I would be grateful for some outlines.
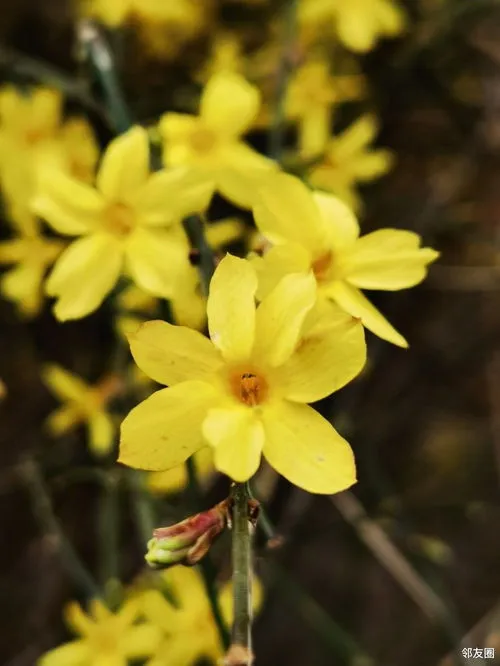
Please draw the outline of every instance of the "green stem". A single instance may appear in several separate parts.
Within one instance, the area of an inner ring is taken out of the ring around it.
[[[269,137],[269,155],[279,163],[281,162],[284,141],[285,127],[285,114],[286,96],[290,75],[293,69],[291,62],[291,50],[295,42],[297,27],[297,16],[298,0],[288,0],[284,10],[284,19],[285,27],[282,54],[277,77],[277,83],[273,121]]]
[[[89,19],[83,19],[78,26],[78,34],[84,54],[89,60],[96,74],[103,91],[107,108],[117,133],[122,133],[128,130],[133,123],[126,103],[124,99],[114,64],[114,59],[110,48],[105,38],[95,23]]]
[[[101,551],[101,580],[104,590],[109,582],[117,578],[119,570],[119,512],[118,489],[118,480],[112,470],[109,470],[107,476],[106,482],[103,486],[98,519],[99,521],[99,532]]]
[[[250,497],[246,483],[235,483],[232,488],[231,496],[233,501],[232,548],[233,572],[233,601],[234,615],[231,638],[233,647],[243,648],[241,655],[247,655],[247,661],[242,663],[252,664],[252,637],[251,633],[252,621],[252,614],[251,573],[252,569],[251,556],[251,525],[248,514],[248,501]]]
[[[209,553],[200,561],[199,565],[208,599],[211,607],[213,617],[217,627],[222,645],[225,650],[229,647],[230,641],[229,633],[220,608],[218,592],[216,583],[217,573],[214,565]],[[188,475],[188,487],[195,510],[198,510],[201,505],[202,496],[192,456],[186,462],[186,467]]]
[[[51,499],[41,472],[36,462],[32,459],[28,459],[23,466],[23,473],[29,493],[31,497],[33,510],[36,518],[47,536],[52,539],[57,548],[63,565],[83,594],[90,598],[102,598],[102,593],[94,579],[83,564],[74,548],[65,536],[64,531],[55,515]]]

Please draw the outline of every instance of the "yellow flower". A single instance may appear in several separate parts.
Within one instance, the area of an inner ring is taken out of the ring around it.
[[[49,142],[44,146],[38,161],[38,168],[45,169],[54,167],[66,172],[69,176],[86,183],[92,183],[95,175],[95,170],[99,157],[99,148],[92,128],[84,118],[74,117],[65,122],[58,133],[57,140]]]
[[[121,429],[120,461],[133,467],[158,471],[175,467],[208,443],[213,447],[215,467],[236,481],[246,481],[256,472],[263,454],[271,466],[293,483],[311,492],[334,493],[355,483],[355,467],[351,448],[328,421],[305,403],[317,401],[343,386],[359,373],[365,361],[366,351],[362,327],[359,322],[346,315],[324,317],[312,310],[316,300],[316,285],[312,275],[287,275],[256,309],[257,276],[250,262],[228,255],[219,263],[211,282],[207,310],[211,341],[196,331],[158,321],[146,323],[130,339],[132,353],[138,366],[156,381],[171,387],[157,392],[133,409],[123,422]]]
[[[0,265],[16,264],[3,275],[0,282],[0,290],[3,296],[16,304],[22,315],[29,317],[34,316],[40,311],[43,301],[42,283],[48,268],[55,260],[65,245],[57,240],[43,237],[38,221],[27,211],[17,211],[17,207],[12,206],[11,211],[15,218],[18,235],[14,238],[0,243]]]
[[[328,63],[323,59],[315,59],[307,62],[297,70],[288,86],[286,104],[286,112],[289,117],[299,121],[299,140],[300,152],[303,157],[311,157],[324,151],[329,136],[332,119],[332,111],[335,105],[347,101],[359,99],[364,92],[362,75],[338,75],[334,76],[330,73]]]
[[[89,385],[79,377],[56,365],[49,364],[43,368],[42,377],[45,384],[63,404],[63,405],[49,416],[46,422],[47,429],[55,436],[61,436],[81,424],[86,423],[89,435],[89,446],[92,452],[99,457],[110,452],[113,446],[115,427],[112,417],[107,411],[108,403],[121,391],[121,381],[116,375],[109,375],[94,386]]]
[[[73,242],[59,258],[47,281],[46,292],[58,298],[54,310],[58,320],[81,318],[96,309],[113,288],[122,272],[129,274],[141,288],[155,295],[167,298],[171,296],[174,282],[180,271],[188,263],[189,243],[180,223],[184,215],[203,209],[208,204],[210,192],[181,169],[150,174],[148,137],[144,128],[136,127],[111,143],[105,154],[97,176],[95,188],[74,179],[57,169],[46,169],[41,176],[39,191],[33,205],[35,211],[61,233],[82,238]]]
[[[60,126],[62,98],[58,92],[49,88],[37,88],[25,95],[11,85],[0,88],[0,185],[9,207],[21,207],[27,205],[33,194],[36,183],[36,171],[35,166],[40,155],[40,150],[50,142],[55,140]]]
[[[179,492],[185,488],[188,482],[188,475],[185,463],[170,469],[158,472],[152,472],[148,475],[147,484],[150,491],[156,494],[169,494]],[[213,453],[211,447],[205,446],[194,454],[193,460],[198,480],[202,484],[214,474]]]
[[[217,664],[223,655],[223,650],[202,579],[196,568],[189,568],[178,565],[162,573],[163,581],[174,597],[176,603],[175,607],[166,600],[159,590],[147,590],[138,596],[144,616],[152,623],[160,627],[164,633],[164,638],[155,655],[147,662],[146,666],[194,666],[200,659],[206,658]],[[226,624],[230,625],[232,618],[232,586],[229,582],[219,592],[219,601]],[[253,601],[254,611],[258,610],[262,603],[263,591],[258,579],[253,581]]]
[[[66,612],[66,620],[70,628],[81,637],[49,651],[38,660],[38,666],[125,666],[134,659],[145,659],[152,655],[157,649],[161,639],[161,632],[154,624],[145,622],[136,623],[141,611],[140,605],[137,600],[131,600],[125,603],[118,613],[114,614],[99,601],[94,599],[90,605],[90,613],[86,614],[76,602],[68,605]]]
[[[407,347],[408,343],[364,296],[359,289],[398,290],[416,285],[426,277],[427,265],[440,256],[432,248],[420,248],[420,236],[407,230],[381,229],[359,238],[359,225],[352,211],[336,197],[316,192],[312,193],[298,178],[280,173],[260,193],[260,203],[254,207],[254,217],[258,228],[275,245],[262,259],[256,260],[262,294],[266,294],[288,273],[306,273],[311,270],[315,276],[320,297],[332,300],[354,317],[359,317],[367,328],[382,338],[402,347]]]
[[[201,96],[199,116],[167,112],[161,119],[159,129],[164,141],[164,163],[170,166],[186,166],[196,175],[201,183],[207,183],[239,206],[250,208],[256,183],[266,177],[274,163],[247,146],[240,138],[249,130],[257,116],[260,104],[260,96],[258,90],[239,75],[229,72],[222,72],[210,78]]]
[[[393,0],[339,0],[302,0],[299,9],[299,21],[303,28],[321,30],[333,21],[334,29],[340,40],[346,47],[355,52],[366,52],[373,48],[377,40],[382,37],[394,37],[403,31],[405,26],[405,14],[399,5]]]
[[[369,114],[360,118],[340,134],[329,141],[322,161],[312,169],[308,177],[308,181],[313,187],[331,192],[340,198],[355,210],[359,210],[361,206],[361,201],[355,189],[357,183],[362,183],[372,181],[386,173],[391,167],[393,162],[392,155],[388,150],[374,149],[369,146],[377,132],[377,123],[375,118]]]

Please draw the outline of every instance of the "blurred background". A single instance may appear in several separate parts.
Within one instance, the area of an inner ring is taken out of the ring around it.
[[[442,254],[424,283],[411,291],[373,295],[373,300],[411,343],[404,351],[368,334],[369,363],[357,381],[317,406],[352,443],[358,462],[358,484],[349,492],[330,499],[306,494],[264,468],[254,484],[277,536],[271,540],[256,531],[256,569],[265,593],[255,624],[255,650],[259,666],[326,666],[337,665],[424,666],[482,662],[478,654],[469,662],[463,648],[496,648],[500,664],[500,309],[499,305],[500,121],[500,4],[495,0],[401,0],[388,20],[388,29],[373,37],[328,21],[333,3],[262,0],[175,0],[132,2],[109,0],[79,5],[68,0],[22,0],[0,3],[0,83],[26,90],[47,85],[63,92],[63,119],[85,118],[93,130],[96,152],[109,142],[118,130],[96,69],[79,40],[78,22],[90,16],[97,20],[113,54],[118,84],[134,121],[151,125],[164,111],[196,112],[200,92],[211,73],[227,67],[239,71],[262,91],[262,113],[247,140],[262,153],[281,158],[284,167],[341,196],[357,209],[364,233],[384,226],[414,230]],[[44,378],[49,363],[58,365],[93,385],[116,372],[116,327],[110,302],[83,320],[61,324],[54,319],[48,299],[27,309],[23,296],[5,289],[0,304],[0,535],[0,663],[10,666],[34,665],[41,654],[70,639],[61,610],[71,598],[84,604],[89,595],[88,573],[113,594],[141,576],[148,527],[167,524],[226,497],[228,481],[208,473],[201,478],[201,494],[194,498],[181,480],[162,490],[150,479],[127,478],[114,463],[116,452],[97,455],[88,448],[86,429],[77,424],[58,437],[46,420],[62,403]],[[259,246],[250,215],[219,199],[210,209],[210,220],[231,219],[236,232],[221,243],[241,255]],[[229,539],[225,534],[211,554],[216,579],[224,581],[230,576]],[[361,26],[374,24],[371,0],[351,0]],[[3,242],[18,234],[5,208],[0,229]],[[115,386],[106,397],[117,422],[123,406]],[[308,150],[326,119],[327,135],[319,154]],[[369,124],[347,143],[344,134],[363,117]]]

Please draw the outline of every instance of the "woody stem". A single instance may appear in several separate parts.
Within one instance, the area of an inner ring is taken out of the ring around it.
[[[253,661],[251,628],[252,618],[251,571],[252,571],[251,554],[252,526],[249,520],[248,507],[249,494],[247,484],[243,483],[235,483],[232,488],[233,514],[232,558],[233,562],[233,598],[234,616],[232,630],[232,642],[226,661],[227,666],[244,666],[251,665]]]

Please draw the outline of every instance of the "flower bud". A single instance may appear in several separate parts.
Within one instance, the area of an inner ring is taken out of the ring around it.
[[[228,517],[228,500],[224,500],[209,510],[199,513],[171,526],[155,529],[153,533],[153,537],[148,543],[148,551],[145,558],[149,565],[154,568],[163,568],[180,563],[191,566],[199,562],[208,551],[215,539],[219,536],[226,526]]]

